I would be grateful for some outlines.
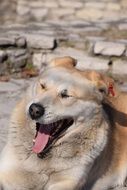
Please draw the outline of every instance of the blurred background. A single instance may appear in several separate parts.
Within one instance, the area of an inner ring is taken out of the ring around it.
[[[61,21],[61,19],[69,21],[71,21],[79,19],[90,21],[105,20],[119,20],[125,18],[126,20],[127,10],[127,1],[125,0],[1,0],[0,3],[0,20],[1,24],[8,24],[16,22],[19,23],[27,23],[31,21],[41,22],[46,21],[52,20],[53,21]]]
[[[2,149],[6,141],[7,129],[9,118],[13,108],[18,99],[20,98],[28,85],[39,74],[52,58],[70,55],[78,60],[78,67],[81,69],[94,69],[106,73],[117,81],[123,90],[127,90],[127,9],[127,0],[0,0],[0,150]]]
[[[127,40],[127,0],[0,0],[0,61],[1,65],[0,74],[0,80],[8,80],[10,75],[17,78],[37,75],[41,68],[50,60],[54,57],[59,56],[70,55],[78,59],[80,67],[84,69],[95,69],[110,73],[112,75],[126,75],[127,70],[126,66],[127,48],[126,50]]]
[[[35,0],[0,0],[0,57],[1,67],[0,72],[1,80],[8,80],[10,75],[17,78],[37,75],[41,68],[50,60],[54,57],[68,55],[75,57],[79,62],[80,67],[83,69],[95,69],[110,73],[112,75],[126,75],[127,70],[126,66],[127,48],[127,0]]]

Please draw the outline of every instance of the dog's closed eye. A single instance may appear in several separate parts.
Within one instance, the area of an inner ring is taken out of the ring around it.
[[[61,91],[59,95],[60,95],[61,98],[66,98],[70,97],[68,94],[68,93],[67,89],[65,89]]]
[[[41,88],[44,89],[46,88],[46,85],[44,83],[40,83]]]
[[[104,87],[99,87],[99,92],[103,94],[107,94],[107,90],[106,87],[102,86]]]

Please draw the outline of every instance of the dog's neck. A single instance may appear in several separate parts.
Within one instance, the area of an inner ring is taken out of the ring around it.
[[[84,123],[88,123],[94,121],[92,120],[96,119],[96,117],[100,117],[101,118],[103,116],[102,111],[103,113],[103,109],[101,105],[98,105],[98,104],[91,101],[90,101],[86,102],[86,103],[84,107],[84,111],[81,113],[80,114],[79,118],[78,116],[78,121],[83,121]]]
[[[119,129],[124,130],[122,129],[126,130],[127,128],[127,111],[126,102],[125,104],[126,100],[125,97],[121,96],[117,97],[119,98],[113,100],[113,99],[105,103],[104,104],[104,108],[106,112],[110,119],[112,126],[115,126],[115,130],[119,125]],[[121,100],[125,100],[125,102],[123,101]]]

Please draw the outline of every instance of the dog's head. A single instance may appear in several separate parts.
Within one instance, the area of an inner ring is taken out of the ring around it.
[[[80,71],[75,68],[76,62],[73,58],[69,57],[62,57],[64,58],[59,58],[52,61],[48,69],[42,74],[37,82],[32,89],[32,95],[31,102],[28,107],[28,114],[30,118],[36,122],[37,132],[35,138],[35,144],[33,148],[34,152],[39,153],[47,149],[55,140],[59,138],[64,134],[66,134],[69,129],[74,129],[78,126],[78,122],[85,122],[87,118],[88,120],[92,118],[92,115],[96,108],[100,106],[103,97],[107,92],[106,86],[102,84],[98,85],[96,82],[91,79],[91,72],[86,72]]]

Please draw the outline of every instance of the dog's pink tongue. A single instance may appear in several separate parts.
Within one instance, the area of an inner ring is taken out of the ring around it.
[[[48,134],[42,133],[38,131],[37,138],[36,136],[35,143],[32,150],[34,151],[32,152],[38,153],[42,152],[46,145],[47,145],[50,135]]]

